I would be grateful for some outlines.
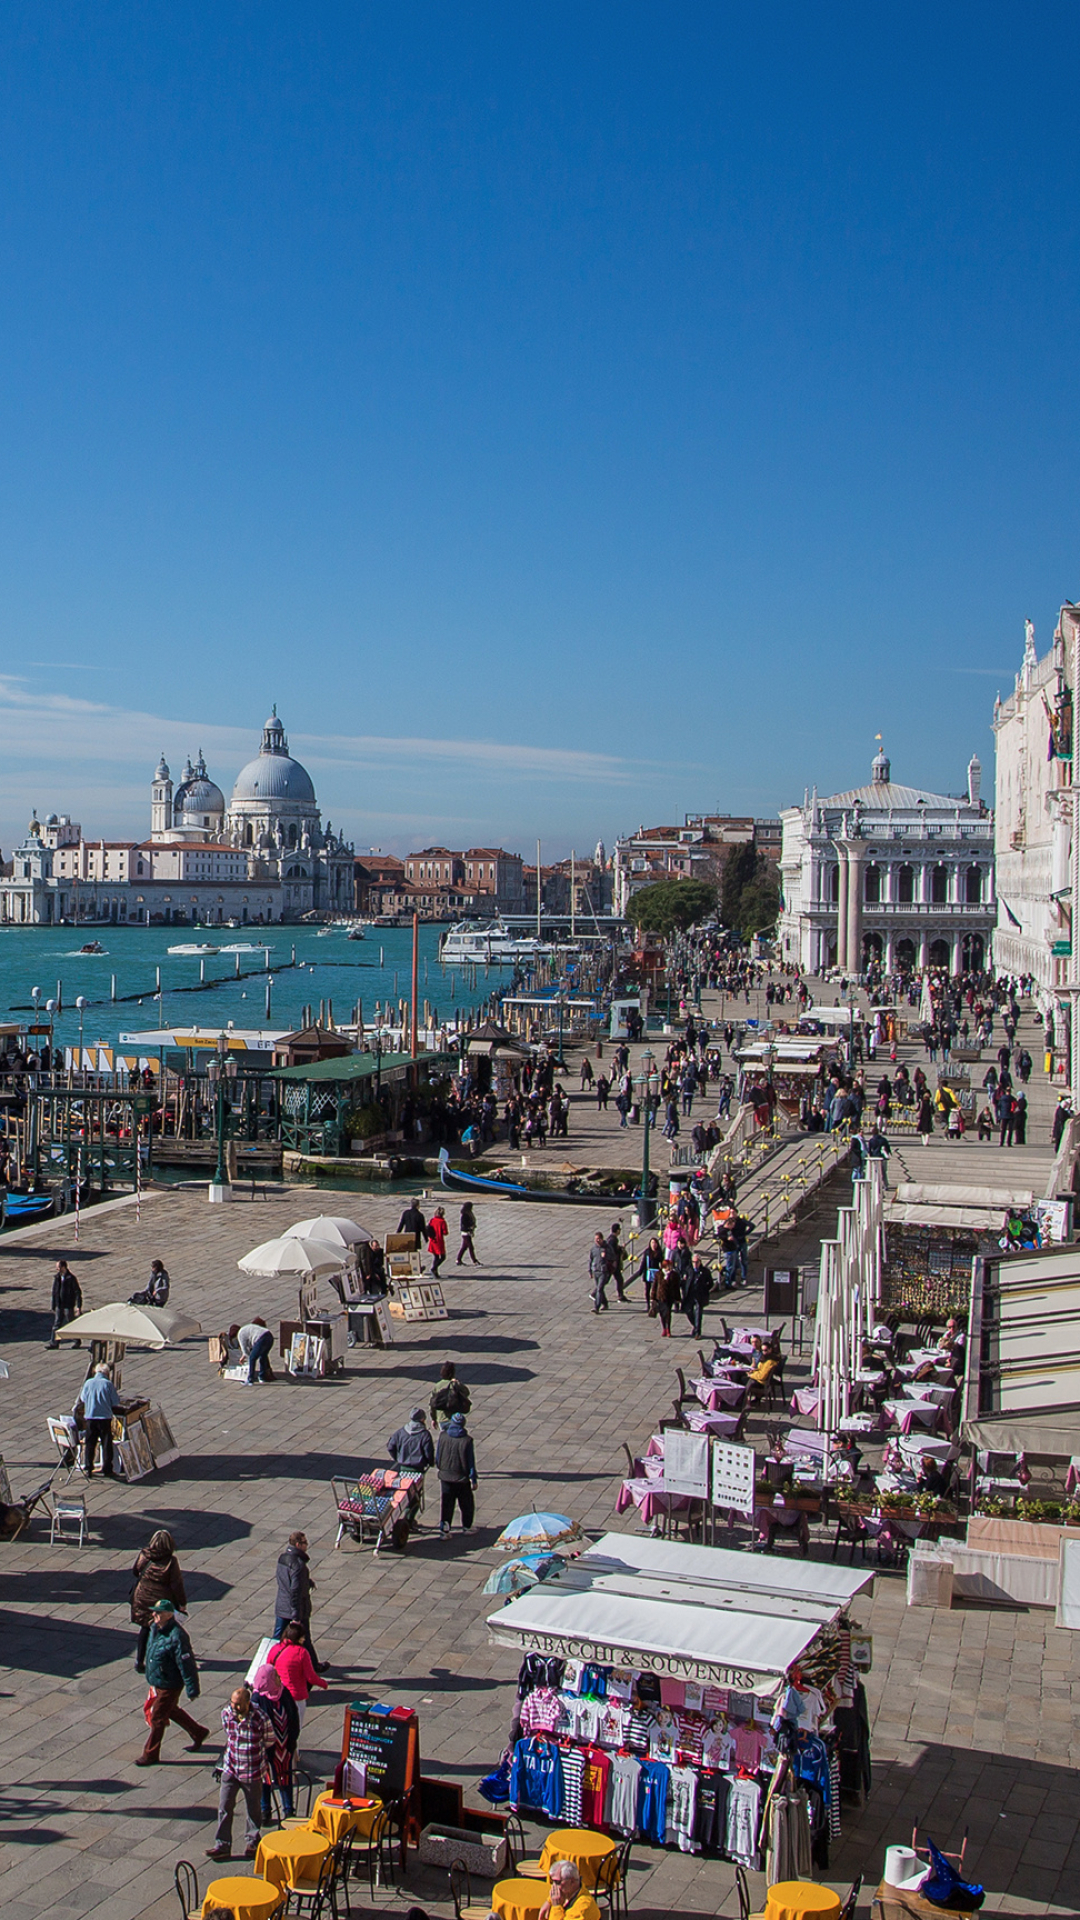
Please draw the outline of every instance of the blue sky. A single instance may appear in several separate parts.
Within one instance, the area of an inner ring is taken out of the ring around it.
[[[33,806],[75,811],[91,833],[144,832],[153,763],[202,747],[226,789],[275,699],[327,813],[364,847],[490,841],[559,852],[705,806],[759,812],[863,778],[880,730],[902,780],[958,790],[973,747],[990,767],[992,697],[1010,686],[1030,613],[1044,652],[1060,601],[1078,596],[1078,165],[1066,84],[1080,49],[1076,8],[1003,6],[441,5],[19,4],[0,11],[0,840],[7,849]]]

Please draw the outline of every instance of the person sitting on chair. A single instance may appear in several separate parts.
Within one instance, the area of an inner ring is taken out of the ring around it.
[[[549,1875],[549,1898],[540,1909],[539,1920],[600,1920],[599,1907],[591,1895],[584,1890],[578,1868],[570,1861],[557,1861],[552,1864]]]
[[[130,1297],[129,1303],[160,1308],[164,1307],[168,1302],[170,1287],[170,1277],[161,1259],[154,1259],[151,1263],[151,1269],[146,1288]]]

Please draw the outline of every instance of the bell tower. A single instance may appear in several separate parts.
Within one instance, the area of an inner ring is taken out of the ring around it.
[[[162,753],[153,778],[151,810],[151,837],[154,841],[167,839],[172,825],[172,807],[173,785],[169,768]]]

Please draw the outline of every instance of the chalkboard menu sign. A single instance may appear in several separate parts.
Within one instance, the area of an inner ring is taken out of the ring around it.
[[[402,1799],[409,1795],[416,1784],[419,1772],[418,1720],[415,1713],[403,1707],[394,1708],[367,1700],[353,1702],[346,1710],[341,1758],[363,1766],[366,1771],[365,1791],[384,1800]]]

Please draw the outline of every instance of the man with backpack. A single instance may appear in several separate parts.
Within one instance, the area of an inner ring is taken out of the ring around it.
[[[442,1366],[439,1383],[430,1398],[429,1409],[433,1420],[439,1428],[444,1428],[455,1414],[467,1414],[471,1409],[471,1398],[468,1388],[457,1379],[454,1362],[446,1361]]]

